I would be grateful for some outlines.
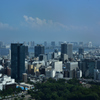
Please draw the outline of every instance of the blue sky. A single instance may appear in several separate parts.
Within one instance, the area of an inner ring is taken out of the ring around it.
[[[0,0],[0,40],[5,42],[20,41],[18,42],[29,41],[33,41],[40,42],[49,41],[47,42],[53,41],[57,41],[55,42],[62,41],[67,41],[71,42],[78,41],[76,42],[82,41],[86,43],[87,42],[91,41],[94,43],[99,43],[100,33],[100,0],[54,0],[8,0]]]

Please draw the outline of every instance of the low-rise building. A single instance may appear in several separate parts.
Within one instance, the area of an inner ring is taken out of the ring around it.
[[[5,75],[6,76],[1,77],[0,80],[0,90],[11,88],[16,88],[16,84],[15,79],[11,79],[11,77],[9,77]]]

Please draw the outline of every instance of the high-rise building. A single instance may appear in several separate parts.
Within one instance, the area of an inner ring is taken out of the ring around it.
[[[79,48],[79,54],[83,54],[84,53],[84,49],[83,48]]]
[[[61,54],[67,54],[68,56],[68,58],[73,58],[73,51],[72,53],[73,48],[72,44],[63,43],[62,45],[61,43]]]
[[[51,44],[52,47],[55,47],[55,41],[52,41]]]
[[[25,46],[25,57],[28,56],[28,46]]]
[[[68,58],[73,58],[73,48],[72,44],[67,44],[67,52]]]
[[[44,51],[44,46],[37,44],[37,46],[35,46],[35,57],[39,57],[40,54],[44,54],[45,52],[44,53],[45,49]]]
[[[67,43],[62,43],[61,46],[61,54],[67,54]]]
[[[22,44],[16,43],[12,43],[11,46],[11,77],[17,80],[22,80],[22,74],[25,73],[25,46]]]

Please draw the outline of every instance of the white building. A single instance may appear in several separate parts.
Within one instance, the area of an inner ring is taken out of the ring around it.
[[[25,61],[25,70],[29,69],[28,68],[28,61]]]
[[[53,67],[49,66],[50,67],[46,68],[45,73],[46,73],[46,77],[49,78],[51,77],[52,78],[56,77],[55,76],[55,70],[51,68]]]
[[[11,77],[9,77],[5,75],[6,76],[1,77],[0,80],[0,90],[1,90],[5,89],[7,85],[11,85],[16,84],[15,81],[15,79],[11,79]]]
[[[98,69],[94,69],[94,80],[99,80],[100,78],[100,71]]]
[[[9,59],[11,59],[11,50],[9,48]]]
[[[92,47],[92,43],[91,40],[88,44],[88,47],[91,48]]]
[[[72,78],[76,77],[76,72],[78,68],[78,62],[67,62],[66,67],[66,68],[69,72],[69,77]]]
[[[52,67],[55,71],[60,72],[62,72],[62,61],[54,61],[56,62],[52,62]]]
[[[80,70],[78,71],[77,72],[77,78],[81,78],[82,76],[82,71]]]

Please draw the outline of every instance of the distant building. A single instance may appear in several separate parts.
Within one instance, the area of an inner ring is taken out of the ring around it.
[[[82,47],[83,47],[83,42],[79,42],[79,46]]]
[[[66,68],[69,72],[69,77],[71,78],[75,78],[76,77],[76,73],[78,68],[78,62],[67,62],[66,64]]]
[[[0,40],[0,48],[2,48],[3,44],[2,40],[1,42]]]
[[[45,47],[47,47],[47,41],[45,41],[44,44]]]
[[[67,43],[62,43],[61,46],[61,54],[67,54]]]
[[[73,48],[72,44],[63,43],[62,45],[61,43],[61,54],[67,54],[68,56],[68,58],[73,58]]]
[[[55,71],[60,72],[62,71],[62,61],[55,61],[53,62],[52,63],[52,67]]]
[[[43,61],[41,60],[47,61],[47,55],[43,54],[40,54],[39,57],[39,61]]]
[[[52,59],[53,59],[57,58],[58,54],[54,52],[52,54]]]
[[[16,43],[12,43],[11,46],[11,77],[17,80],[22,80],[22,74],[25,73],[25,46],[22,44]]]
[[[55,70],[51,68],[53,67],[50,66],[49,67],[45,69],[45,73],[47,78],[51,78],[49,77],[54,78],[55,76]]]
[[[84,53],[84,49],[83,48],[79,48],[79,54],[83,54]]]
[[[35,42],[33,41],[31,41],[31,46],[34,47],[35,46]]]
[[[94,75],[94,69],[96,68],[95,63],[96,65],[96,61],[92,59],[83,59],[83,60],[79,62],[80,71],[81,69],[82,71],[82,75],[85,77],[93,77]]]
[[[44,54],[45,53],[44,46],[37,44],[39,45],[35,46],[35,57],[39,57],[40,54]]]
[[[52,47],[55,47],[55,41],[52,41],[51,44]]]
[[[25,46],[25,57],[28,56],[28,46]]]
[[[63,62],[68,61],[68,55],[66,54],[61,54],[61,58]]]
[[[88,42],[88,47],[91,48],[92,48],[92,42],[90,42],[92,41]]]
[[[61,41],[59,41],[58,45],[59,45],[60,47],[63,42]]]

